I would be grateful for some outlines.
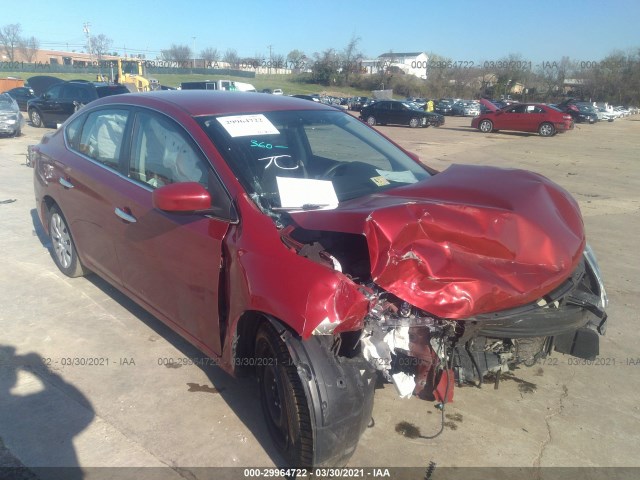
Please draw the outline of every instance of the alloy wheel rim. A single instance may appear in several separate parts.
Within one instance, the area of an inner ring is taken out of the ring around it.
[[[71,246],[71,238],[68,232],[66,225],[62,219],[57,213],[52,216],[51,222],[52,240],[55,254],[63,268],[68,268],[71,264],[72,257]]]

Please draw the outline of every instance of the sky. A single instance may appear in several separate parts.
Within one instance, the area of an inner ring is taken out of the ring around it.
[[[341,52],[352,38],[359,38],[358,49],[367,58],[374,58],[383,53],[431,52],[458,62],[498,61],[510,54],[519,54],[522,60],[538,63],[558,61],[565,55],[573,60],[592,61],[600,60],[615,50],[626,52],[640,47],[640,0],[533,0],[529,1],[407,0],[388,1],[368,0],[224,0],[156,1],[142,0],[31,0],[27,2],[15,2],[0,15],[0,27],[10,24],[20,24],[23,36],[38,38],[41,49],[81,51],[86,41],[82,26],[88,21],[91,35],[103,34],[112,40],[111,50],[121,54],[144,54],[147,59],[154,59],[173,44],[186,45],[198,53],[209,46],[223,53],[232,48],[242,57],[263,56],[269,59],[269,52],[285,56],[295,48],[309,56],[332,48]]]

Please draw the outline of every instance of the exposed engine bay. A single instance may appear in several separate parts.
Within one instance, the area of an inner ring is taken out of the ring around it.
[[[401,398],[416,395],[421,398],[445,403],[452,400],[454,385],[471,384],[481,385],[485,376],[491,373],[497,384],[501,374],[517,365],[532,366],[555,350],[559,352],[587,359],[594,359],[599,353],[599,336],[605,333],[607,297],[593,253],[588,245],[576,269],[563,283],[536,301],[516,308],[481,314],[462,319],[441,318],[419,308],[378,286],[371,278],[367,244],[363,236],[333,232],[317,232],[289,226],[282,230],[282,241],[300,255],[343,273],[356,284],[369,301],[369,309],[358,332],[344,332],[340,334],[340,355],[353,356],[360,354],[374,367],[387,382],[393,383]],[[332,330],[319,328],[316,334],[330,334]]]

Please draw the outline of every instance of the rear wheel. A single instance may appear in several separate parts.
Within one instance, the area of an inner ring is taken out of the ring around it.
[[[373,127],[374,126],[376,125],[376,120],[374,116],[369,116],[366,121],[368,125]]]
[[[538,131],[541,136],[547,137],[552,136],[556,133],[556,129],[555,128],[551,123],[546,122],[542,124],[541,124]]]
[[[481,121],[478,127],[481,132],[486,133],[490,133],[493,129],[493,125],[491,121],[486,119]]]
[[[309,407],[299,374],[290,356],[287,346],[270,323],[266,322],[259,327],[256,338],[255,355],[261,402],[268,429],[276,447],[292,467],[311,467],[313,463],[313,435]]]
[[[49,215],[49,232],[52,245],[52,255],[55,262],[59,269],[66,275],[73,278],[85,275],[87,272],[81,263],[78,254],[65,218],[57,206],[53,206],[50,210]]]
[[[40,114],[38,110],[34,109],[33,109],[29,111],[29,117],[33,126],[37,128],[39,128],[43,126],[43,122]]]
[[[420,121],[418,118],[414,117],[415,118],[411,118],[409,122],[409,126],[412,128],[415,128],[419,126],[420,125]]]

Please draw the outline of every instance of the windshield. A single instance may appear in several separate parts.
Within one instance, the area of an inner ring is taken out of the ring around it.
[[[428,172],[397,147],[350,115],[337,111],[276,111],[260,114],[211,117],[201,117],[197,120],[216,146],[250,196],[264,209],[300,209],[334,207],[340,202],[392,188],[417,182],[429,176]]]
[[[15,109],[15,105],[14,100],[12,97],[7,94],[0,94],[0,108],[3,110],[13,110]]]

